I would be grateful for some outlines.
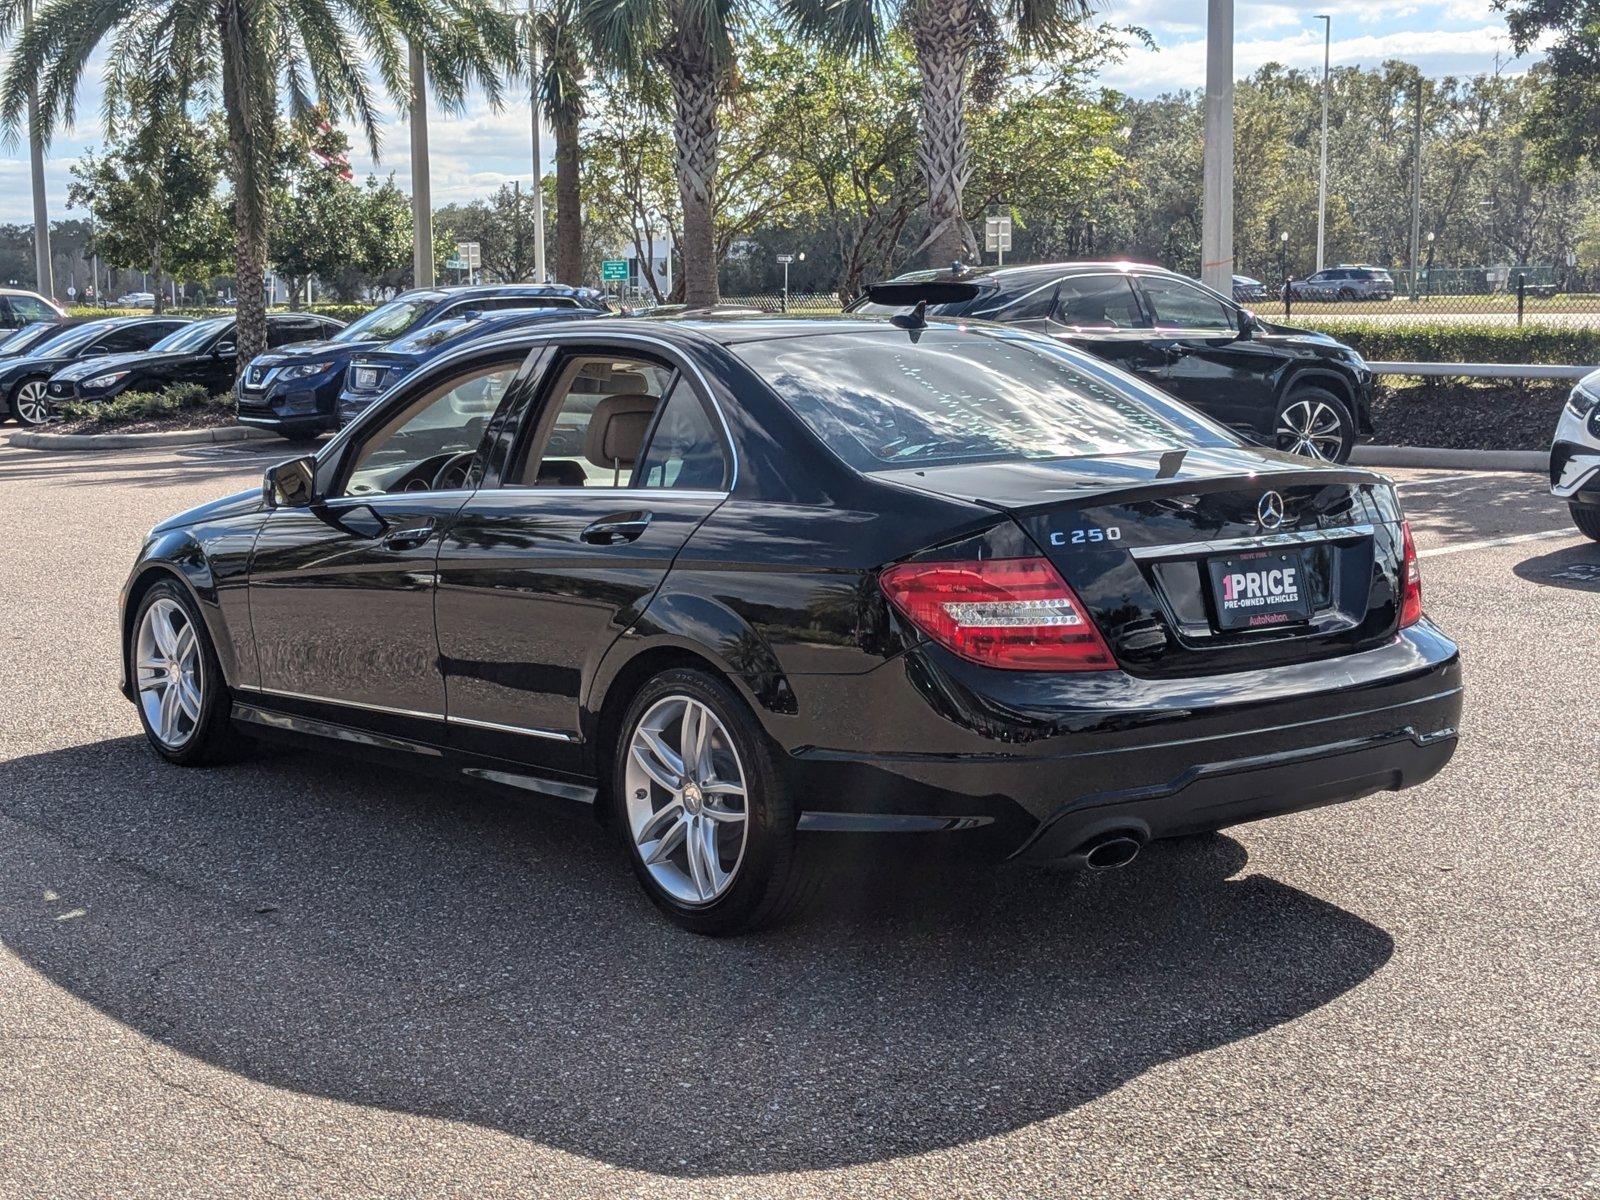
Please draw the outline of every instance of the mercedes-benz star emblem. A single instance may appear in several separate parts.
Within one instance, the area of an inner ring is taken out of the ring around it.
[[[1269,530],[1277,529],[1282,524],[1284,517],[1284,504],[1280,495],[1274,491],[1267,491],[1260,497],[1257,510],[1258,521],[1262,528]]]

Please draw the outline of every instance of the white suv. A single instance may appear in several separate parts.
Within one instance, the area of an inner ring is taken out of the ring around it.
[[[1600,542],[1600,369],[1582,378],[1573,389],[1560,417],[1551,450],[1550,475],[1552,494],[1567,501],[1576,527],[1588,537]]]

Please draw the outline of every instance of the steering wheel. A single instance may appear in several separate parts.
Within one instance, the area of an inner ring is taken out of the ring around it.
[[[430,486],[431,491],[445,491],[465,488],[468,482],[473,461],[476,455],[475,450],[457,454],[448,458],[433,476]]]

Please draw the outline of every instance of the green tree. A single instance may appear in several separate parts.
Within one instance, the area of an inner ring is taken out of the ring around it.
[[[176,106],[216,98],[225,117],[227,174],[232,184],[239,361],[241,367],[266,346],[264,278],[271,225],[273,171],[284,106],[296,117],[321,104],[336,119],[350,119],[361,128],[375,158],[379,151],[377,96],[367,74],[372,69],[389,95],[404,100],[409,94],[407,43],[416,48],[442,104],[458,107],[470,85],[477,84],[497,106],[502,94],[501,73],[518,62],[514,21],[488,0],[193,0],[47,0],[23,27],[23,13],[30,0],[0,0],[0,41],[13,38],[13,50],[0,83],[0,124],[14,135],[25,117],[30,89],[37,82],[42,126],[52,130],[73,120],[78,86],[92,56],[105,43],[107,107],[127,112],[152,95]]]
[[[94,212],[96,223],[91,252],[100,254],[110,265],[146,269],[154,280],[155,312],[162,312],[165,298],[159,281],[165,272],[182,282],[203,282],[220,272],[226,255],[226,220],[214,193],[222,155],[219,135],[210,125],[192,120],[179,109],[157,110],[132,133],[109,143],[100,154],[88,153],[73,167],[74,182],[69,186],[69,204]]]
[[[962,206],[974,166],[968,135],[968,89],[976,69],[980,82],[1007,46],[1024,57],[1054,53],[1068,47],[1080,21],[1089,14],[1085,0],[899,0],[784,0],[784,5],[797,27],[837,51],[878,59],[883,54],[891,29],[903,29],[913,46],[920,78],[921,162],[927,193],[928,230],[919,249],[936,265],[977,256],[977,248]]]
[[[734,77],[734,34],[756,7],[754,0],[720,0],[711,4],[695,0],[580,0],[582,18],[600,56],[612,71],[642,88],[653,88],[663,73],[670,89],[676,177],[682,214],[681,251],[685,302],[692,307],[711,306],[718,298],[715,214],[719,163],[719,110]]]
[[[556,212],[555,279],[576,287],[583,279],[583,245],[580,152],[580,124],[585,112],[586,34],[581,21],[579,0],[550,0],[539,9],[534,19],[535,36],[540,48],[540,77],[537,82],[538,102],[550,124],[555,138]]]
[[[1514,50],[1520,55],[1539,47],[1545,58],[1533,73],[1535,90],[1524,128],[1533,145],[1532,159],[1546,175],[1570,177],[1578,165],[1600,166],[1600,0],[1494,0],[1494,7],[1506,14]]]

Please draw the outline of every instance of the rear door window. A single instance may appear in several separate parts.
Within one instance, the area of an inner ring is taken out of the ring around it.
[[[1147,323],[1130,280],[1122,275],[1074,277],[1062,280],[1057,291],[1055,319],[1061,324],[1080,329],[1127,329],[1144,327]]]

